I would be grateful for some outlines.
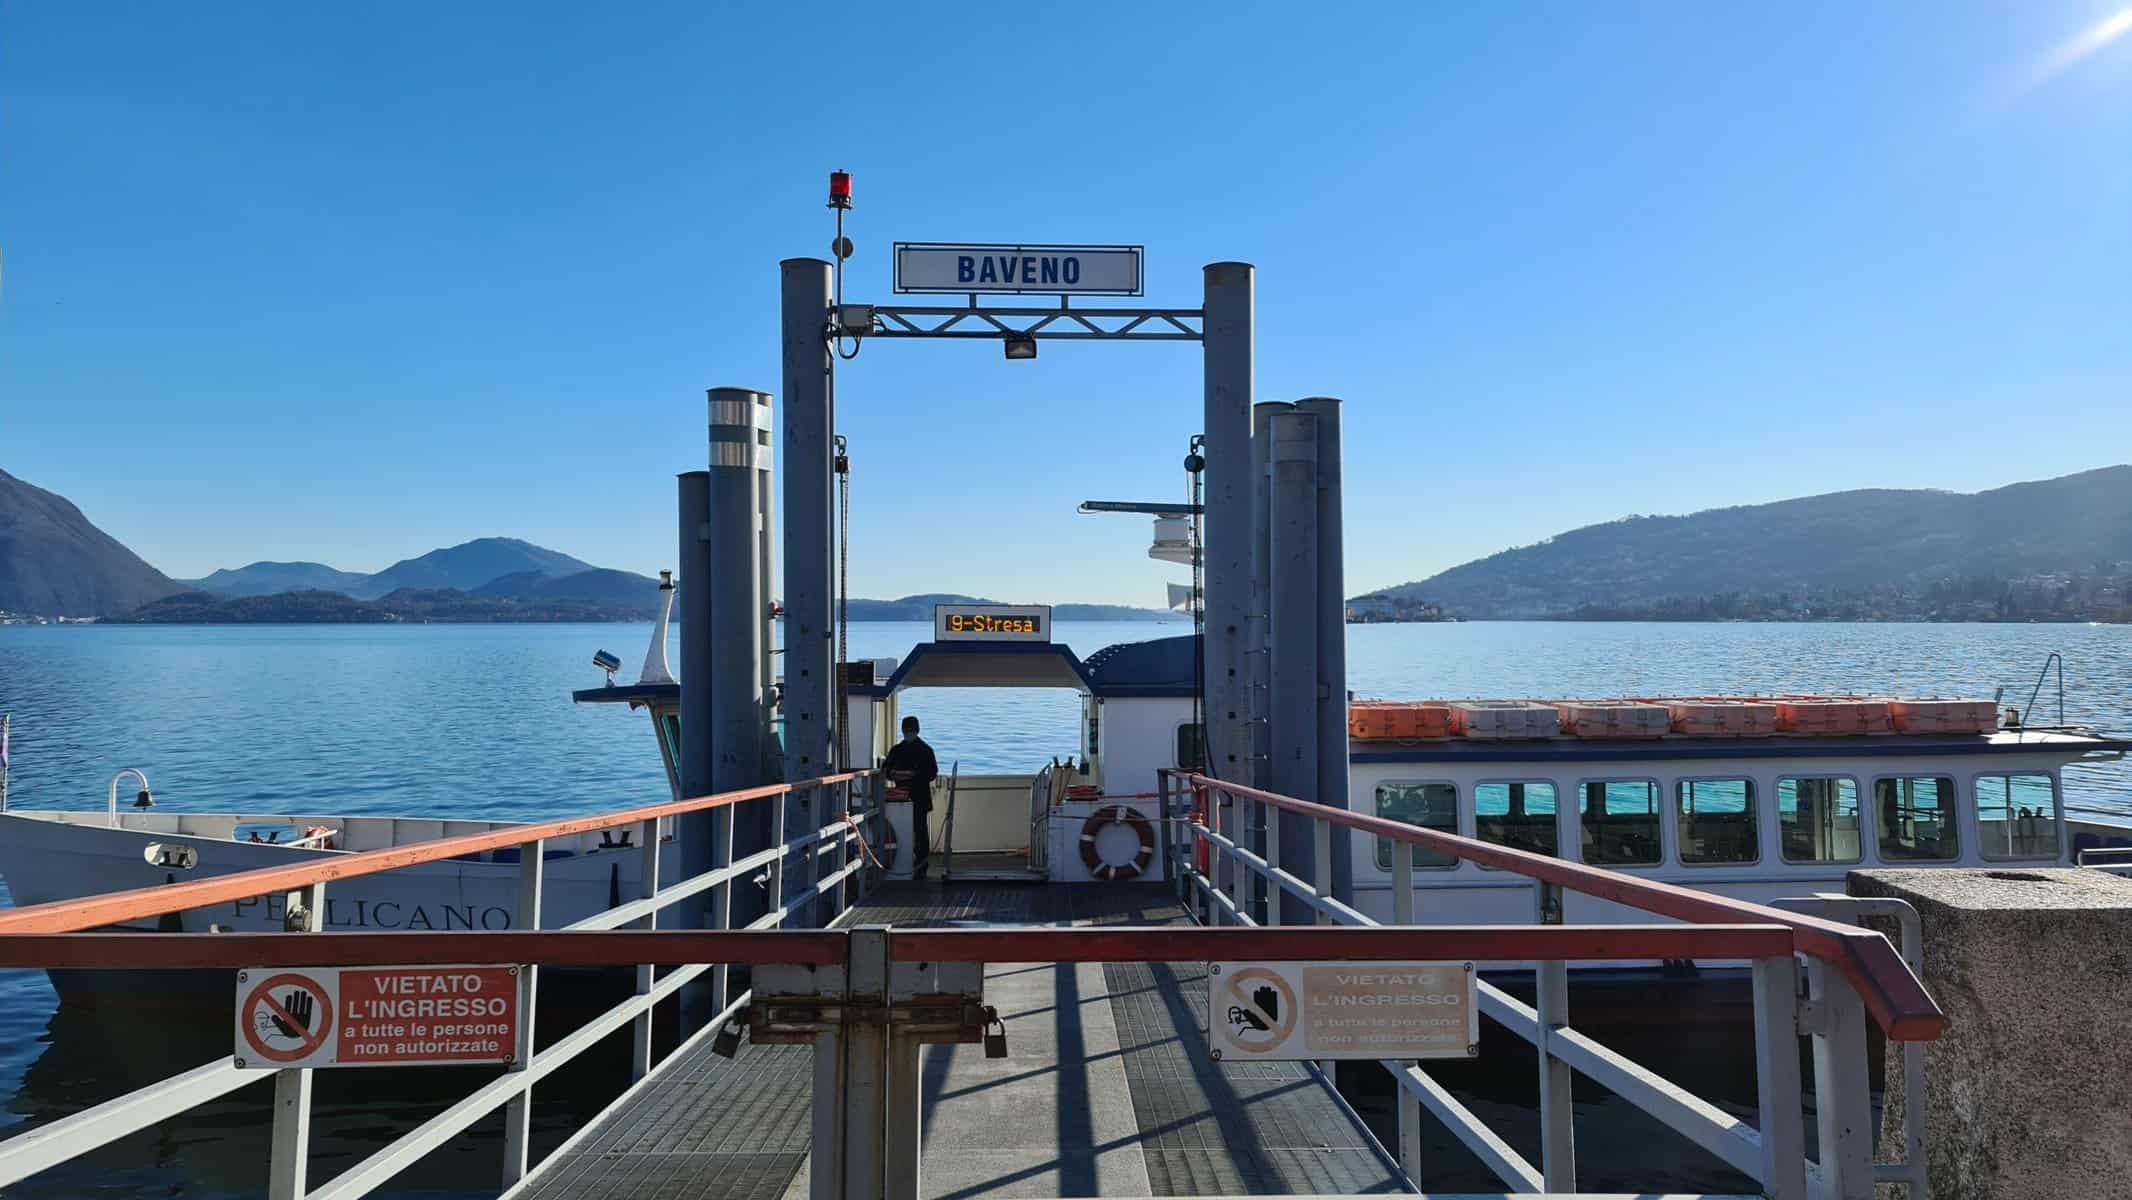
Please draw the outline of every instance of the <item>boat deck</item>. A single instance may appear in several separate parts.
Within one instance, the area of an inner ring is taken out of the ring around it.
[[[1326,1080],[1298,1063],[1219,1064],[1209,1060],[1204,1048],[1205,964],[997,964],[987,966],[986,997],[1007,1024],[1009,1058],[988,1061],[978,1045],[928,1045],[923,1059],[923,1194],[928,1197],[1140,1195],[1169,1196],[1354,1194],[1402,1191],[1397,1170]],[[674,1061],[569,1149],[544,1163],[519,1195],[527,1200],[594,1200],[606,1197],[804,1197],[811,1116],[811,1048],[744,1044],[735,1060],[715,1057],[706,1043]],[[919,926],[956,922],[1182,925],[1191,920],[1161,885],[1054,886],[958,882],[884,885],[852,913],[851,924]]]

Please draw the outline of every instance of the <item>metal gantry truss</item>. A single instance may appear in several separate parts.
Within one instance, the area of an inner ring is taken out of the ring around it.
[[[973,302],[970,306],[874,306],[874,325],[867,338],[934,338],[999,339],[1013,334],[1051,340],[1202,341],[1204,336],[1203,310],[1179,308],[1105,309],[1075,309],[1063,307],[980,307]]]

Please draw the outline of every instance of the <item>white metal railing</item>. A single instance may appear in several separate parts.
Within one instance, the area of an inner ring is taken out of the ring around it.
[[[771,909],[744,928],[771,931],[827,902],[839,920],[864,891],[869,856],[860,844],[882,815],[874,777],[862,773],[740,793],[637,810],[603,826],[594,817],[526,826],[526,832],[636,825],[642,841],[640,895],[568,925],[565,930],[656,929],[660,910],[710,891],[706,928],[730,929],[735,884],[762,881]],[[271,1200],[354,1200],[370,1193],[495,1110],[505,1108],[502,1184],[507,1191],[529,1176],[533,1086],[625,1025],[632,1027],[631,1090],[733,1019],[748,1004],[748,993],[729,997],[727,965],[694,962],[658,975],[652,966],[637,965],[634,994],[536,1053],[537,967],[528,967],[519,974],[521,1022],[512,1063],[506,1071],[319,1187],[308,1186],[313,1077],[310,1068],[273,1071],[275,1092],[267,1193]],[[0,1141],[0,1189],[269,1077],[237,1066],[231,1055]],[[659,821],[688,811],[717,811],[715,868],[661,887]],[[652,1037],[653,1008],[708,974],[708,1007],[718,1015],[654,1063]],[[519,847],[518,910],[525,929],[539,930],[546,836],[510,843],[510,830],[447,841]],[[734,813],[744,803],[769,803],[773,815],[770,847],[734,860]],[[317,879],[290,891],[290,927],[296,932],[319,932],[324,918],[326,881]],[[828,800],[809,811],[847,815],[791,836],[787,828],[788,796],[812,794]],[[358,874],[346,866],[363,857],[433,855],[433,847],[400,847],[351,855],[308,874]],[[235,876],[152,890],[173,897],[209,884],[227,890]],[[183,898],[172,900],[171,912],[197,906]],[[290,868],[270,868],[257,874],[287,877]],[[787,873],[797,867],[805,876],[787,887]],[[8,914],[0,914],[0,933],[8,932]]]
[[[1842,969],[1809,954],[1751,958],[1758,1119],[1750,1124],[1570,1027],[1567,962],[1531,962],[1535,977],[1535,1004],[1528,1005],[1482,979],[1477,986],[1482,1014],[1536,1048],[1542,1161],[1530,1162],[1414,1061],[1383,1060],[1398,1089],[1398,1158],[1410,1185],[1421,1191],[1420,1113],[1427,1110],[1513,1192],[1569,1193],[1576,1191],[1572,1074],[1597,1082],[1746,1176],[1776,1200],[1872,1200],[1876,1182],[1907,1184],[1911,1200],[1925,1200],[1922,1043],[1905,1044],[1909,1096],[1905,1164],[1876,1164],[1863,1000]],[[1468,839],[1381,822],[1179,772],[1162,776],[1163,812],[1189,832],[1171,845],[1173,878],[1188,907],[1205,925],[1278,925],[1283,894],[1300,902],[1317,924],[1376,926],[1382,924],[1331,894],[1333,856],[1348,853],[1352,824],[1369,824],[1370,834],[1456,852]],[[1283,868],[1276,803],[1309,824],[1314,883]],[[1417,897],[1411,851],[1399,844],[1392,855],[1393,926],[1415,925]],[[1807,1162],[1798,1038],[1811,1036],[1818,1162]],[[1563,923],[1563,883],[1533,878],[1535,923]],[[1532,856],[1473,841],[1476,852],[1513,871]],[[1637,907],[1641,882],[1610,875],[1613,901]],[[1782,921],[1785,915],[1759,906],[1737,905]],[[1197,813],[1180,806],[1196,797]]]

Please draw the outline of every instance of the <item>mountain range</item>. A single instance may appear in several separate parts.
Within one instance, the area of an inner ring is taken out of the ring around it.
[[[1934,490],[1864,489],[1673,516],[1634,516],[1586,526],[1351,600],[1356,619],[1577,617],[1715,619],[1851,616],[1938,619],[2122,619],[2132,612],[2132,466],[2117,466],[1969,494]],[[66,499],[0,471],[0,613],[156,621],[503,621],[642,619],[659,604],[656,582],[513,538],[484,537],[404,560],[376,573],[346,572],[318,562],[258,562],[191,580],[172,580],[97,527]],[[930,621],[935,603],[993,603],[970,595],[922,594],[892,600],[852,599],[853,621]],[[1059,620],[1142,620],[1176,615],[1119,605],[1054,605]]]
[[[2102,601],[2127,601],[2115,578],[2132,572],[2132,465],[2112,467],[1968,494],[1934,490],[1864,489],[1673,516],[1635,516],[1577,528],[1528,546],[1502,551],[1423,579],[1359,596],[1350,605],[1360,613],[1431,605],[1467,618],[1665,615],[1669,607],[1720,615],[1693,602],[1714,597],[1784,597],[1786,608],[1811,607],[1846,596],[1912,597],[1921,616],[1932,616],[1927,595],[1955,581],[1995,584],[2078,575],[2101,579]],[[1741,615],[1769,612],[1768,604],[1746,606]],[[1948,615],[1985,616],[1967,608]]]

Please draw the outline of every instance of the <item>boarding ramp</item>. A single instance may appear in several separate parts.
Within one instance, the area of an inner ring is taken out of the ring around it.
[[[1576,1191],[1571,1072],[1598,1081],[1783,1199],[1871,1196],[1875,1177],[1863,1038],[1869,1018],[1897,1042],[1936,1037],[1943,1018],[1883,937],[1828,921],[1706,895],[1184,774],[1165,775],[1163,804],[1185,836],[1169,839],[1183,903],[1154,887],[871,887],[867,834],[878,827],[877,781],[863,773],[767,787],[0,914],[0,967],[173,969],[520,963],[523,1041],[510,1067],[330,1180],[311,1178],[312,1070],[245,1071],[227,1057],[0,1141],[0,1189],[244,1086],[271,1078],[277,1103],[263,1190],[271,1197],[364,1197],[501,1109],[504,1132],[497,1195],[520,1197],[687,1195],[867,1196],[1347,1194],[1418,1189],[1428,1178],[1417,1149],[1420,1113],[1431,1112],[1517,1193]],[[1482,1013],[1539,1047],[1543,1153],[1532,1163],[1413,1062],[1385,1062],[1401,1093],[1398,1146],[1381,1148],[1314,1063],[1212,1061],[1206,1039],[1208,962],[1523,961],[1540,973],[1536,1006],[1482,984]],[[544,840],[637,824],[647,860],[660,853],[656,821],[754,803],[782,812],[851,812],[736,860],[727,844],[711,871],[664,886],[646,869],[644,892],[563,931],[320,933],[324,894],[333,881],[517,844],[524,897],[538,900]],[[1759,1114],[1750,1122],[1690,1094],[1570,1026],[1566,964],[1624,959],[1730,959],[1753,963]],[[1353,836],[1374,836],[1472,858],[1531,881],[1536,921],[1507,927],[1417,925],[1410,872],[1394,872],[1400,921],[1381,927],[1252,847],[1251,831],[1275,811],[1311,822],[1317,870]],[[537,1081],[629,1027],[633,1084],[578,1136],[537,1162],[528,1137]],[[295,894],[290,933],[123,935],[89,932],[120,921],[281,892]],[[561,1037],[534,1042],[540,967],[633,970],[631,996]],[[727,924],[737,887],[765,887],[779,902],[749,928],[657,929],[660,912],[697,896],[711,925]],[[1557,924],[1563,890],[1590,891],[1664,922],[1578,928]],[[701,986],[710,1017],[655,1058],[652,1011]],[[1807,1161],[1797,1036],[1812,1036],[1819,1167]],[[1315,925],[1267,925],[1268,890],[1304,897]]]

